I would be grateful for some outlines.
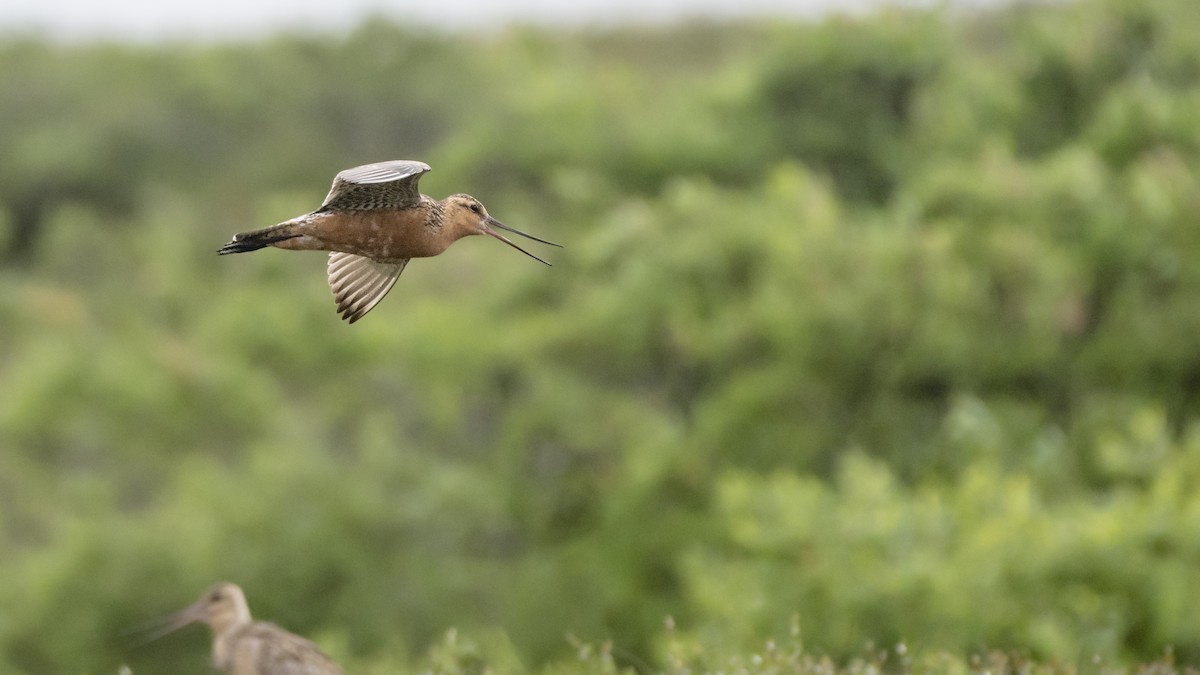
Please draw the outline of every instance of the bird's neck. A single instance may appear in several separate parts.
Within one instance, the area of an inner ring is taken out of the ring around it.
[[[250,623],[248,621],[244,624],[232,624],[228,626],[221,632],[217,632],[214,626],[213,657],[213,662],[217,669],[223,671],[228,671],[233,655],[238,633]]]
[[[214,662],[222,669],[229,658],[235,634],[242,628],[251,624],[251,618],[248,608],[242,603],[229,611],[211,617],[210,624],[214,635],[213,650]]]
[[[449,198],[438,203],[436,208],[439,236],[445,247],[461,238],[479,233],[471,225],[472,218],[465,213],[461,207],[452,207],[447,205]]]

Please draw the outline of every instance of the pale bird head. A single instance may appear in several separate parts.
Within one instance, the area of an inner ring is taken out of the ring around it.
[[[489,215],[479,200],[467,194],[457,194],[447,197],[443,216],[458,237],[477,235],[487,235],[495,238],[520,251],[526,255],[547,265],[551,264],[527,251],[496,230],[504,230],[541,243],[561,248],[561,245],[527,234],[504,224]]]
[[[241,589],[233,583],[219,583],[210,588],[195,603],[181,611],[164,619],[146,632],[143,642],[149,642],[194,623],[204,623],[210,626],[215,634],[219,635],[234,627],[250,623],[251,617],[245,597]]]

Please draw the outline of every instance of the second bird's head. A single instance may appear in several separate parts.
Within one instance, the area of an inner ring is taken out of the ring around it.
[[[490,216],[485,208],[479,200],[467,194],[455,194],[446,199],[443,213],[444,227],[452,228],[459,238],[474,235],[489,235],[547,265],[551,264],[527,251],[502,234],[497,230],[504,230],[541,243],[561,248],[561,245],[525,233],[508,226]]]
[[[242,591],[237,585],[230,583],[218,583],[208,590],[195,603],[183,610],[158,622],[147,630],[143,641],[147,642],[156,639],[193,623],[204,623],[210,626],[215,634],[219,635],[230,628],[249,623],[251,619],[246,599]]]

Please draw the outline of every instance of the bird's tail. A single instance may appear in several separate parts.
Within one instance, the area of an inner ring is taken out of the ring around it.
[[[218,250],[218,255],[247,252],[266,247],[278,242],[297,237],[302,235],[293,231],[295,223],[287,222],[281,224],[257,230],[237,234],[233,236],[232,240]]]

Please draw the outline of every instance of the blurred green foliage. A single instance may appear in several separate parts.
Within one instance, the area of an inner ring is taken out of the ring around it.
[[[69,46],[13,36],[0,43],[0,618],[0,671],[19,673],[206,673],[209,637],[199,627],[137,649],[124,631],[186,604],[217,579],[241,583],[256,614],[317,640],[352,672],[479,671],[611,672],[613,668],[794,670],[801,652],[744,663],[770,636],[794,635],[810,653],[851,660],[868,645],[906,644],[947,658],[943,673],[975,668],[960,655],[997,649],[1068,663],[1200,658],[1200,417],[1200,50],[1200,5],[1191,0],[1102,0],[971,13],[891,12],[811,24],[697,25],[567,32],[516,28],[491,36],[438,34],[372,21],[346,37],[288,36],[246,44]],[[391,298],[353,328],[336,319],[319,255],[272,251],[220,259],[213,252],[230,235],[312,210],[337,169],[395,157],[429,161],[425,193],[473,192],[504,222],[566,244],[549,271],[492,242],[468,240],[438,259],[411,264]]]

